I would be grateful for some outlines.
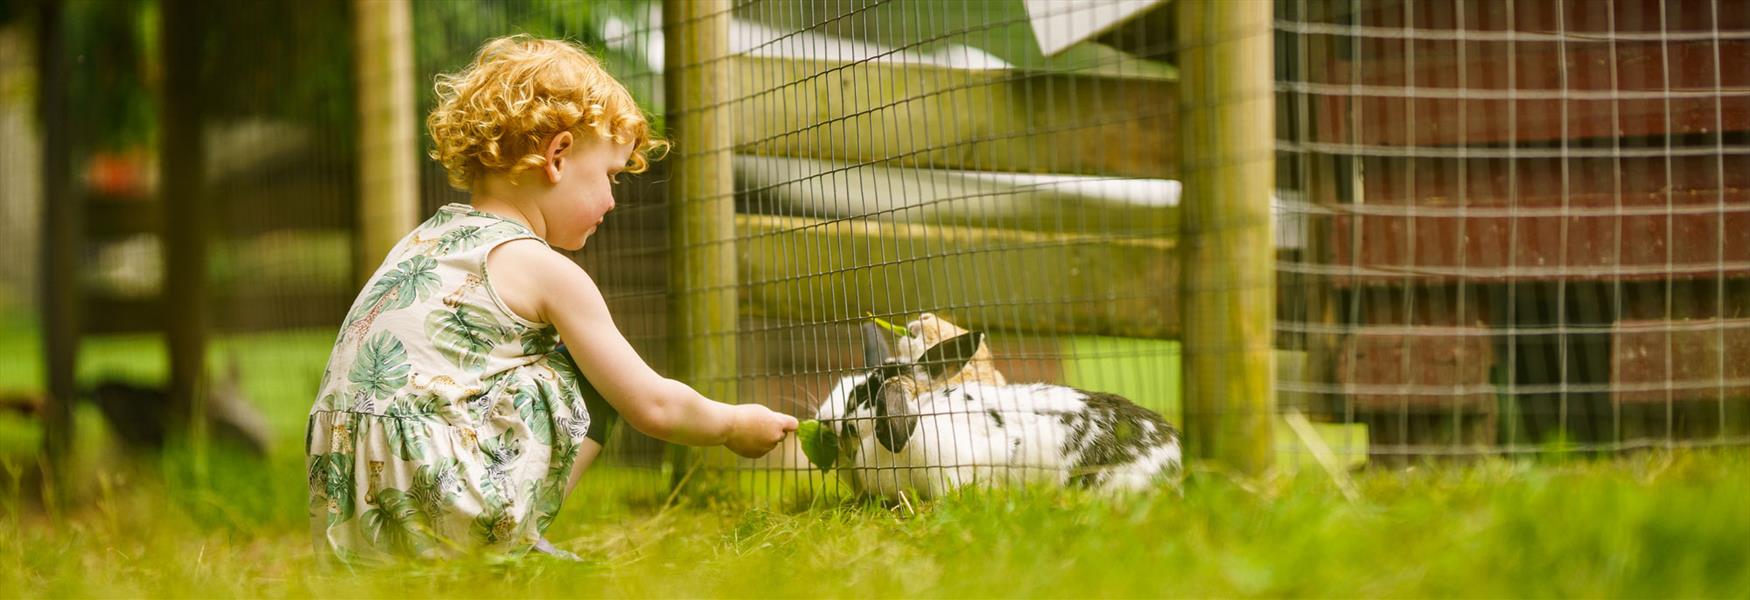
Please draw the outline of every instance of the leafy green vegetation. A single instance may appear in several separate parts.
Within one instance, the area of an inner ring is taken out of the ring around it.
[[[800,423],[796,433],[801,448],[810,463],[823,471],[830,471],[835,465],[838,455],[838,442],[836,433],[829,427],[824,426],[819,420],[806,420]]]
[[[1488,462],[1458,468],[1368,473],[1359,478],[1362,500],[1351,504],[1316,476],[1239,483],[1207,472],[1192,477],[1183,493],[1111,500],[1072,493],[969,494],[911,508],[844,503],[755,506],[704,490],[682,494],[672,502],[635,477],[591,478],[569,502],[549,533],[555,543],[584,557],[579,564],[538,557],[399,566],[392,569],[351,571],[322,565],[305,536],[299,456],[279,456],[267,476],[221,467],[203,488],[171,466],[162,479],[124,470],[95,473],[96,485],[71,511],[52,520],[13,496],[6,499],[5,527],[16,534],[0,539],[0,586],[26,596],[401,596],[405,595],[852,596],[1071,596],[1252,595],[1389,596],[1737,596],[1750,585],[1744,540],[1750,533],[1750,501],[1742,475],[1750,464],[1743,452],[1649,453],[1621,460],[1550,465]]]
[[[49,515],[30,490],[33,444],[0,445],[0,590],[23,596],[570,596],[1283,596],[1581,596],[1740,597],[1750,586],[1750,479],[1750,451],[1650,452],[1603,460],[1497,460],[1356,473],[1358,501],[1350,502],[1317,468],[1262,481],[1240,481],[1209,471],[1193,471],[1182,493],[1117,499],[1039,490],[961,495],[933,503],[890,506],[831,498],[758,499],[702,476],[671,497],[662,471],[604,465],[588,475],[548,532],[555,544],[584,558],[579,564],[537,556],[353,571],[326,565],[314,554],[307,532],[302,429],[332,330],[227,337],[214,356],[237,356],[247,391],[268,414],[281,442],[264,464],[217,451],[204,473],[176,455],[154,460],[127,456],[103,440],[100,422],[84,418],[78,484],[69,509]],[[162,377],[162,349],[152,337],[95,338],[84,349],[86,374],[123,373],[149,381]],[[6,387],[34,381],[35,367],[14,365],[0,371]],[[11,334],[0,338],[5,350],[31,345]],[[35,425],[8,420],[7,438]]]

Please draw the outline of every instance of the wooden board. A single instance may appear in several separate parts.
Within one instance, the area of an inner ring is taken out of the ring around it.
[[[1612,336],[1612,398],[1617,403],[1661,403],[1680,400],[1731,400],[1739,402],[1750,400],[1750,319],[1714,319],[1687,320],[1633,320],[1616,323]]]
[[[1328,263],[1358,270],[1333,277],[1335,285],[1402,282],[1577,280],[1646,280],[1750,275],[1750,162],[1745,156],[1618,157],[1496,159],[1363,159],[1366,184],[1362,203],[1331,206],[1333,214],[1308,218],[1330,231]]]
[[[1348,15],[1349,1],[1327,2],[1332,17],[1320,24],[1363,27],[1320,35],[1346,44],[1330,44],[1309,59],[1308,90],[1317,95],[1318,141],[1379,146],[1438,146],[1630,136],[1652,136],[1750,130],[1750,70],[1743,69],[1740,57],[1750,55],[1750,41],[1730,37],[1716,42],[1712,33],[1750,30],[1750,11],[1709,6],[1709,0],[1621,0],[1573,2],[1486,2],[1366,0],[1355,15]]]
[[[880,161],[889,166],[927,167],[993,171],[1079,174],[1166,178],[1178,173],[1177,82],[1158,79],[1134,79],[1085,75],[962,70],[931,66],[832,62],[766,57],[737,57],[734,83],[741,92],[730,104],[736,125],[736,153],[835,160],[860,163]]]
[[[1495,396],[1488,377],[1496,359],[1492,345],[1492,330],[1475,327],[1424,327],[1362,326],[1344,340],[1336,367],[1336,377],[1359,412],[1410,413],[1425,414],[1492,413],[1495,408]]]
[[[1179,334],[1177,289],[1179,262],[1174,240],[1119,240],[971,228],[771,216],[737,215],[742,314],[817,323],[848,322],[861,319],[867,311],[880,315],[910,314],[923,310],[950,310],[961,321],[982,323],[992,331],[1023,331],[1172,339]]]

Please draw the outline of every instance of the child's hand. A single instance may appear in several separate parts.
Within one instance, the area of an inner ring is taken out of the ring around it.
[[[737,454],[749,458],[758,458],[768,453],[790,433],[798,428],[797,418],[775,412],[763,406],[755,404],[733,405],[733,426],[725,446]]]

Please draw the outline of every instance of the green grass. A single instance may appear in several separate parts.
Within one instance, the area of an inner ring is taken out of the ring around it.
[[[1062,353],[1072,358],[1064,361],[1064,384],[1083,389],[1114,393],[1131,399],[1166,416],[1173,423],[1184,424],[1180,364],[1182,355],[1179,342],[1170,340],[1085,336],[1069,336],[1062,339]],[[1357,466],[1365,462],[1368,450],[1368,433],[1364,425],[1338,423],[1311,423],[1316,436],[1344,465]],[[1316,467],[1304,441],[1280,417],[1273,426],[1278,465],[1291,469]],[[1297,379],[1304,353],[1277,351],[1275,356],[1277,381]]]
[[[274,461],[272,468],[218,467],[207,486],[195,485],[174,463],[160,476],[123,468],[99,472],[75,508],[53,519],[9,496],[0,541],[0,587],[22,596],[658,596],[1148,596],[1177,595],[1742,597],[1750,585],[1745,539],[1750,539],[1750,500],[1745,481],[1750,456],[1737,452],[1648,453],[1619,460],[1554,464],[1494,462],[1416,472],[1372,472],[1360,476],[1361,502],[1348,503],[1320,478],[1308,476],[1243,483],[1207,473],[1192,477],[1183,494],[1115,500],[1070,493],[969,494],[908,510],[842,503],[755,508],[719,494],[683,494],[672,507],[648,485],[589,485],[570,501],[549,536],[586,559],[580,564],[545,559],[413,565],[381,570],[342,571],[320,565],[305,538],[299,465],[293,457]]]
[[[195,597],[570,596],[1286,596],[1612,596],[1745,597],[1750,580],[1750,450],[1651,452],[1605,460],[1497,461],[1357,473],[1359,501],[1349,502],[1317,468],[1262,481],[1237,481],[1213,472],[1194,472],[1182,493],[1119,499],[1043,491],[964,495],[925,505],[891,508],[826,498],[758,502],[701,478],[671,500],[661,472],[605,467],[591,474],[549,532],[551,539],[585,558],[581,564],[541,558],[414,565],[358,572],[323,566],[305,533],[301,425],[333,332],[228,337],[217,354],[236,351],[252,398],[265,409],[283,439],[265,463],[216,452],[204,474],[174,456],[158,459],[125,456],[106,442],[99,423],[85,415],[71,507],[49,514],[28,490],[34,444],[0,443],[0,589],[10,596]],[[162,377],[162,349],[151,338],[102,338],[87,343],[87,378],[107,373],[152,380]],[[0,386],[31,386],[20,374],[36,367],[16,363],[0,373]],[[33,425],[0,422],[0,433],[10,437]],[[0,336],[0,349],[29,345]]]

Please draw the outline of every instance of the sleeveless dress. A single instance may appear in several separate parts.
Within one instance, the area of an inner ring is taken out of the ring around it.
[[[569,471],[590,423],[584,395],[598,395],[558,345],[555,328],[517,317],[493,291],[484,266],[490,250],[508,241],[539,238],[522,225],[457,203],[445,206],[396,245],[355,302],[336,341],[309,418],[306,440],[311,525],[318,554],[331,553],[344,561],[406,557],[435,558],[477,553],[522,553],[535,544],[562,504]]]

